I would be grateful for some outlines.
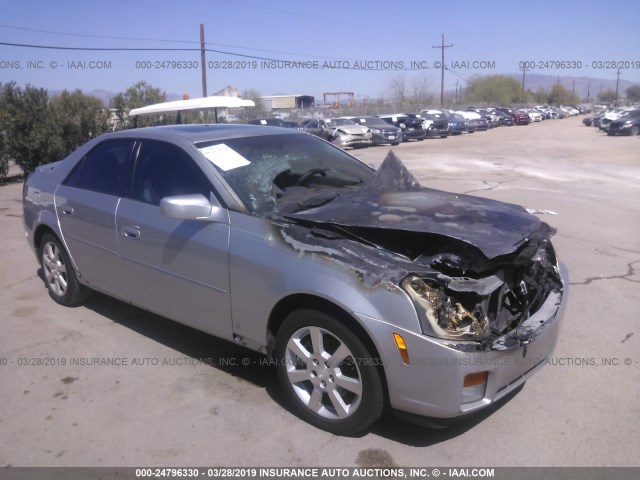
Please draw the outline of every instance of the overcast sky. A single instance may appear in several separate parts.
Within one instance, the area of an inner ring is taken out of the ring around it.
[[[619,78],[640,83],[640,2],[636,0],[618,1],[422,1],[402,2],[327,0],[316,1],[202,0],[107,0],[99,1],[77,0],[0,0],[0,82],[16,81],[21,86],[28,84],[53,90],[69,89],[121,91],[141,79],[170,93],[188,93],[193,99],[202,95],[199,43],[199,24],[205,25],[208,94],[232,84],[241,91],[251,87],[264,95],[283,94],[309,94],[319,96],[324,92],[353,91],[358,98],[383,96],[393,78],[403,77],[407,83],[427,82],[435,94],[440,88],[440,52],[441,33],[445,34],[445,60],[446,69],[445,89],[453,89],[475,75],[518,73],[526,60],[534,73],[615,79],[618,65],[624,67]],[[40,47],[135,49],[142,50],[66,50]],[[33,48],[6,44],[37,45]]]

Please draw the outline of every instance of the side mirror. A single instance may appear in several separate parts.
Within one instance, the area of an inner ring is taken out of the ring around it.
[[[160,202],[160,213],[166,217],[185,220],[200,220],[227,223],[229,218],[226,215],[226,211],[216,204],[214,206],[207,198],[200,194],[173,196],[162,198]]]

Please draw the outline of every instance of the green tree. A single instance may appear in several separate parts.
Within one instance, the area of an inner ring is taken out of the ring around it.
[[[21,168],[24,174],[29,174],[38,166],[56,160],[56,128],[49,107],[47,90],[27,85],[24,90],[17,86],[13,81],[2,86],[0,94],[0,107],[2,122],[0,129],[5,137],[3,148],[3,157],[13,159]]]
[[[564,88],[562,85],[556,83],[553,86],[547,98],[547,102],[551,105],[555,105],[576,106],[579,102],[579,98],[573,93]]]
[[[110,112],[99,99],[85,95],[79,90],[69,92],[65,90],[61,95],[53,98],[50,102],[50,107],[52,118],[56,125],[57,134],[56,141],[52,148],[57,149],[57,156],[61,158],[67,155],[90,139],[99,135],[109,130],[109,122]]]
[[[603,103],[612,103],[616,101],[616,95],[615,91],[611,89],[607,89],[607,90],[600,92],[598,96],[598,100]]]
[[[520,82],[513,78],[501,75],[490,75],[486,76],[475,77],[469,81],[466,90],[466,101],[473,103],[483,103],[497,105],[508,105],[516,103],[520,103],[522,91]]]
[[[166,102],[166,93],[157,88],[153,87],[145,81],[139,81],[130,87],[125,91],[119,93],[113,97],[111,102],[116,114],[118,118],[118,128],[132,128],[137,124],[127,115],[131,109],[138,108],[158,103]],[[155,116],[139,116],[137,123],[138,127],[153,125],[160,123],[173,123],[173,117],[166,116],[159,121]]]
[[[532,92],[532,98],[534,103],[537,104],[546,104],[548,101],[549,92],[545,89],[543,87],[539,87],[535,92]]]
[[[625,92],[626,93],[626,97],[629,102],[635,103],[640,102],[640,85],[634,85],[629,87],[628,87]]]

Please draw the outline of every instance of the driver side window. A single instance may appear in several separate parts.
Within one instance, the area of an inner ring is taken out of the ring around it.
[[[148,142],[142,143],[135,166],[132,189],[132,199],[159,206],[161,198],[172,196],[194,194],[201,194],[210,200],[211,188],[207,179],[186,153],[175,146],[160,142]]]

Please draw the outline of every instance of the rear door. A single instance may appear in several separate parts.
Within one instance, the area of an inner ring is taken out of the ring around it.
[[[118,247],[121,256],[122,280],[126,285],[128,298],[135,304],[180,322],[215,335],[229,338],[231,330],[228,253],[230,228],[227,215],[227,222],[213,222],[201,220],[179,220],[161,215],[159,205],[161,199],[168,196],[201,194],[216,203],[212,185],[190,156],[181,148],[165,142],[142,140],[135,162],[131,190],[121,201],[117,209],[116,224]]]
[[[56,190],[55,204],[63,238],[69,252],[79,271],[82,281],[98,289],[117,296],[122,295],[115,226],[115,215],[122,188],[126,181],[125,168],[133,146],[133,140],[121,139],[102,142],[94,148],[81,160],[61,186]]]

